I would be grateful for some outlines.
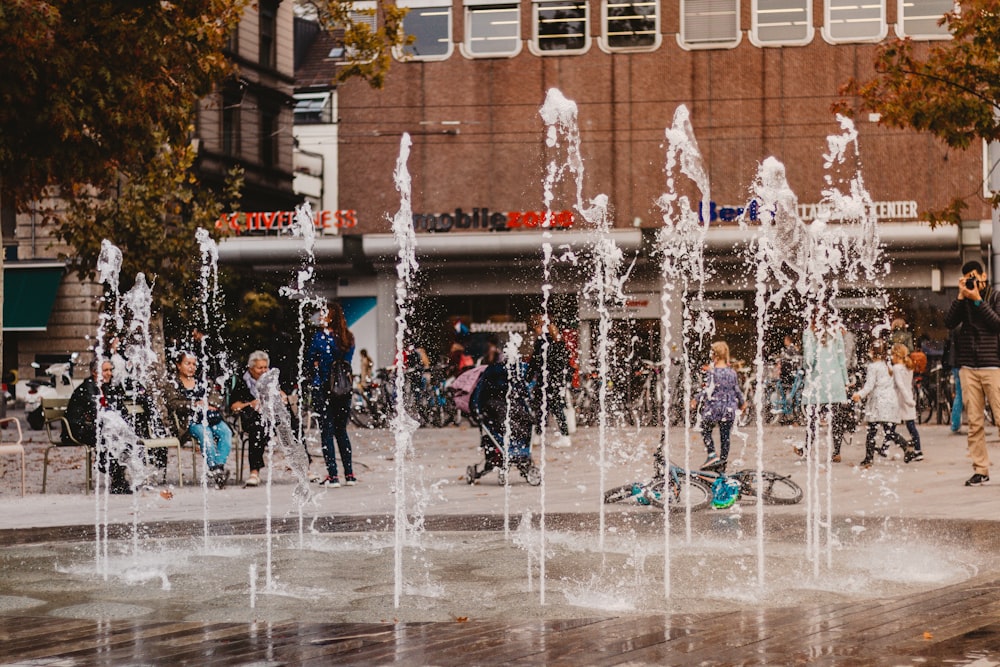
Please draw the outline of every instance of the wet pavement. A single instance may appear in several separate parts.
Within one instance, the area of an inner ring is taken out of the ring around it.
[[[347,622],[312,612],[296,618],[246,620],[242,616],[201,621],[94,615],[91,619],[44,616],[0,594],[0,648],[1,664],[478,664],[905,665],[928,664],[1000,665],[1000,570],[988,559],[965,579],[885,597],[772,606],[737,605],[730,611],[619,613],[574,610],[573,618],[529,618],[514,605],[505,619],[466,617],[428,621],[385,618],[385,613]],[[866,471],[855,466],[864,454],[858,443],[844,448],[844,462],[832,466],[834,524],[847,536],[862,526],[932,536],[939,546],[996,552],[1000,482],[977,489],[963,486],[972,469],[965,455],[965,437],[951,435],[946,426],[922,425],[925,461],[904,464],[896,453]],[[539,491],[514,474],[508,498],[492,474],[473,487],[464,482],[465,467],[480,461],[477,430],[467,427],[419,430],[414,437],[415,459],[407,463],[409,497],[424,502],[428,531],[503,531],[505,504],[514,526],[526,510],[539,513]],[[78,450],[57,451],[50,468],[48,494],[40,494],[44,433],[28,431],[28,496],[20,498],[20,472],[12,456],[0,460],[0,541],[6,548],[93,539],[95,514],[93,496],[83,494],[82,458]],[[266,487],[202,491],[199,486],[178,487],[173,459],[168,486],[153,486],[133,496],[111,497],[108,517],[112,534],[127,539],[136,518],[147,536],[200,535],[207,515],[211,535],[261,534],[268,498]],[[353,432],[358,486],[325,490],[303,510],[302,523],[315,534],[367,534],[393,530],[395,460],[391,432]],[[600,443],[595,428],[578,431],[571,449],[547,448],[544,458],[546,511],[549,529],[593,535],[598,517]],[[607,436],[605,487],[648,478],[657,429],[613,429]],[[791,452],[802,429],[769,427],[764,434],[764,466],[805,484],[807,466]],[[270,497],[276,534],[294,535],[300,524],[291,475],[276,459]],[[609,530],[654,535],[663,528],[662,516],[645,507],[617,505],[606,507]],[[804,533],[805,504],[765,507],[765,529],[769,537],[794,544]],[[695,528],[724,521],[746,540],[755,534],[756,507],[743,501],[731,510],[693,514]],[[756,456],[754,432],[734,440],[731,468],[753,466]],[[671,431],[672,460],[683,462],[683,430]],[[699,434],[693,434],[692,463],[703,460]],[[988,438],[992,456],[1000,456],[996,431]],[[673,531],[682,536],[684,520],[673,517]],[[190,454],[184,453],[185,476],[190,477]],[[708,568],[705,586],[715,584]]]

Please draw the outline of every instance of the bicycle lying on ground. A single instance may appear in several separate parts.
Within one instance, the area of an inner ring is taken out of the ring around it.
[[[665,479],[655,479],[649,482],[636,482],[611,489],[605,493],[604,502],[609,503],[630,500],[638,504],[662,508],[666,504],[672,512],[684,511],[689,505],[692,512],[710,506],[722,509],[730,506],[741,498],[756,499],[757,471],[752,469],[741,470],[730,474],[713,470],[695,470],[689,471],[671,464]],[[801,501],[803,494],[801,487],[788,477],[769,471],[762,471],[761,497],[764,503],[779,505],[795,504]]]
[[[708,507],[712,499],[712,488],[694,474],[688,475],[684,469],[671,464],[666,475],[669,485],[661,478],[645,482],[634,482],[607,490],[604,495],[604,503],[609,504],[627,500],[642,505],[654,506],[662,509],[664,505],[664,497],[671,512],[684,511],[689,505],[692,512]],[[668,490],[666,496],[663,495],[665,486]]]

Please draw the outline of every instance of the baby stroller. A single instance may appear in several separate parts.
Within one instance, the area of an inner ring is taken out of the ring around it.
[[[528,405],[526,388],[519,381],[513,383],[510,399],[509,421],[510,434],[505,466],[504,445],[504,435],[508,417],[507,370],[501,363],[469,370],[459,378],[469,373],[479,372],[479,376],[471,393],[456,392],[455,399],[460,408],[467,402],[469,412],[478,416],[481,440],[480,445],[483,450],[485,460],[481,468],[478,464],[467,467],[466,482],[471,485],[495,468],[498,472],[498,484],[505,485],[510,468],[514,466],[531,486],[538,486],[541,482],[540,470],[533,464],[530,445],[532,421]]]

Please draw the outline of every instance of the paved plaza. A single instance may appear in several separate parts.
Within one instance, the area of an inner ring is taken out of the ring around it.
[[[1000,571],[990,563],[957,581],[888,597],[721,610],[647,614],[575,611],[570,618],[528,617],[513,608],[509,618],[394,621],[376,616],[346,621],[313,613],[307,618],[249,621],[239,617],[206,621],[154,618],[69,618],[0,605],[0,664],[442,664],[900,665],[935,664],[1000,665]],[[844,462],[833,465],[834,516],[839,527],[889,519],[897,526],[918,526],[939,537],[942,546],[996,552],[1000,481],[977,489],[963,486],[972,469],[965,455],[965,437],[950,434],[945,425],[922,426],[925,460],[904,465],[897,450],[866,471],[855,464],[864,456],[859,433],[844,451]],[[95,514],[93,495],[85,495],[80,450],[54,451],[46,494],[40,494],[44,433],[26,431],[28,494],[20,497],[20,472],[14,457],[3,457],[0,478],[0,535],[6,548],[92,539]],[[466,467],[480,460],[477,429],[467,426],[418,430],[413,437],[414,455],[407,468],[409,479],[423,488],[427,529],[434,531],[500,530],[506,498],[493,473],[471,487],[463,481]],[[177,485],[175,461],[171,458],[168,484],[110,498],[108,521],[123,535],[135,517],[157,535],[198,534],[207,512],[213,535],[260,530],[268,501],[267,488],[231,487],[205,495],[197,484]],[[352,431],[358,486],[324,490],[305,510],[306,520],[319,531],[352,533],[392,531],[395,440],[389,431]],[[596,428],[579,430],[568,449],[547,448],[544,458],[545,510],[553,530],[582,529],[592,535],[598,517],[600,441]],[[608,430],[603,457],[607,464],[605,487],[648,478],[658,431],[653,428]],[[789,475],[805,486],[806,466],[791,450],[802,438],[801,427],[768,427],[764,434],[764,468]],[[287,532],[296,523],[292,476],[279,456],[275,460],[270,500],[277,530]],[[802,535],[804,504],[765,507],[768,532]],[[515,519],[526,510],[539,513],[539,491],[514,474],[507,509]],[[733,511],[696,513],[698,524],[709,531],[721,515],[735,516],[747,533],[753,530],[755,505],[743,503]],[[662,528],[651,509],[630,505],[606,507],[609,527],[632,516],[644,519],[652,533]],[[754,466],[756,433],[734,438],[731,469]],[[683,462],[684,431],[678,428],[670,431],[671,460]],[[699,434],[694,433],[690,460],[697,464],[704,458]],[[992,457],[1000,457],[1000,440],[994,428],[988,438]],[[190,478],[191,456],[185,452],[181,463]]]

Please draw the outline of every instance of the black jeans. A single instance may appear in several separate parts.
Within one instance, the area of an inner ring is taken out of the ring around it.
[[[347,396],[342,399],[333,399],[326,391],[320,391],[315,394],[317,412],[320,416],[321,436],[322,449],[327,469],[327,474],[331,477],[338,477],[338,471],[335,452],[339,450],[345,476],[353,476],[352,457],[352,449],[347,430],[347,424],[349,420],[351,396]]]
[[[252,416],[243,417],[241,422],[246,440],[248,455],[248,466],[251,471],[260,470],[264,467],[264,454],[268,441],[268,434],[262,422],[261,414],[248,407],[243,410],[252,412]]]

